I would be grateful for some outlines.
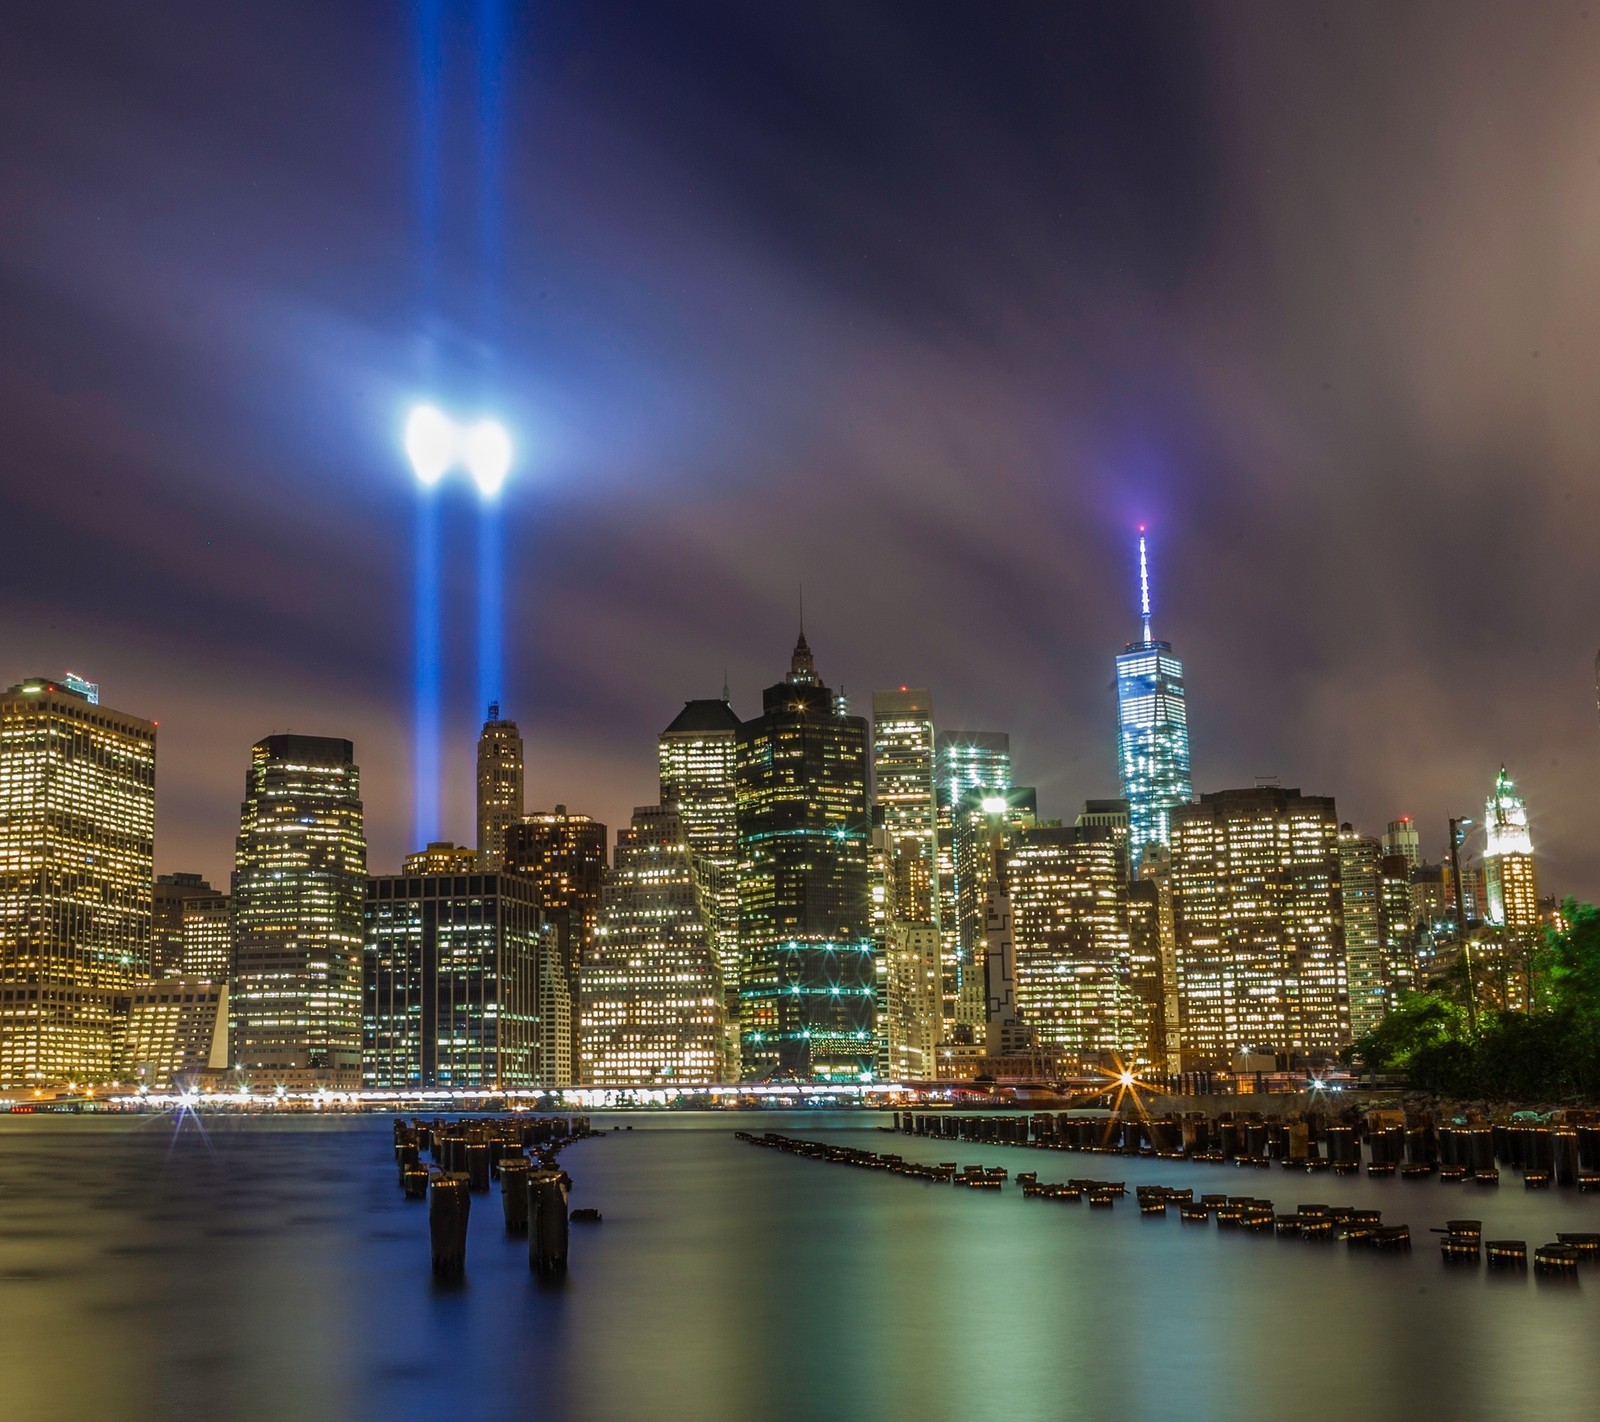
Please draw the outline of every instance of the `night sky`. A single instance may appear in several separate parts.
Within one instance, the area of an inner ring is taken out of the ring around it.
[[[1197,791],[1269,777],[1327,794],[1366,832],[1411,812],[1436,858],[1450,813],[1478,814],[1502,759],[1528,795],[1544,891],[1600,895],[1600,732],[1593,675],[1600,587],[1600,6],[1573,4],[710,4],[507,6],[500,138],[480,126],[479,6],[450,4],[443,37],[441,222],[434,242],[424,213],[417,26],[401,4],[62,2],[0,9],[0,683],[72,669],[100,682],[109,705],[160,720],[157,866],[227,878],[249,744],[274,729],[352,737],[363,770],[372,869],[392,872],[409,845],[414,489],[397,434],[410,402],[432,393],[501,409],[520,449],[506,503],[507,707],[527,738],[530,810],[561,801],[615,824],[655,796],[654,738],[686,698],[718,695],[726,672],[741,715],[786,668],[800,583],[819,672],[866,713],[874,686],[929,685],[941,726],[1010,730],[1019,782],[1037,784],[1046,816],[1115,792],[1113,656],[1138,631],[1132,529],[1151,525],[1156,629],[1186,661]],[[475,515],[465,487],[448,495],[447,835],[471,841]]]

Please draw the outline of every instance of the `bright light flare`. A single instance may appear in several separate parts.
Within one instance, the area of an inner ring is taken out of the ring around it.
[[[1003,815],[1008,808],[1008,803],[1005,797],[997,796],[991,796],[982,798],[980,805],[981,811],[987,815]]]
[[[457,436],[453,424],[441,411],[429,404],[414,408],[407,421],[405,432],[405,448],[419,482],[426,486],[435,485],[455,461],[457,453]]]
[[[511,463],[512,449],[508,433],[500,422],[485,418],[464,431],[462,442],[464,460],[481,495],[486,498],[495,498],[503,485]]]

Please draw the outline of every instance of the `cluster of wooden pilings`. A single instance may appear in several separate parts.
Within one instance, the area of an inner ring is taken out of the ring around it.
[[[541,1274],[559,1274],[567,1268],[570,1178],[557,1162],[562,1149],[574,1141],[595,1135],[586,1116],[560,1116],[413,1121],[398,1117],[394,1123],[394,1150],[401,1188],[407,1200],[428,1200],[433,1270],[443,1276],[463,1274],[472,1194],[487,1194],[498,1180],[506,1233],[511,1236],[528,1235],[530,1268]],[[597,1211],[573,1211],[571,1217],[598,1220]]]
[[[1200,1112],[1151,1117],[1091,1116],[1063,1112],[1016,1115],[894,1112],[896,1132],[939,1139],[1265,1168],[1276,1164],[1289,1169],[1347,1175],[1366,1170],[1369,1177],[1498,1185],[1502,1166],[1521,1172],[1525,1188],[1567,1187],[1600,1192],[1600,1126],[1494,1125],[1436,1125],[1430,1120],[1396,1121],[1385,1111],[1345,1121],[1314,1111],[1278,1118],[1252,1112],[1227,1113],[1215,1118]]]

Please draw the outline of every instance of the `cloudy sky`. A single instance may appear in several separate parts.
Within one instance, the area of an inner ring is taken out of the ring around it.
[[[1600,610],[1600,8],[1584,3],[1160,4],[450,5],[434,52],[418,5],[68,1],[0,10],[0,678],[75,670],[101,682],[107,703],[160,720],[157,866],[226,877],[249,744],[274,729],[352,737],[362,767],[373,869],[391,871],[410,844],[415,494],[396,433],[410,401],[436,391],[503,410],[520,456],[505,501],[507,706],[527,738],[530,809],[561,801],[615,824],[654,795],[654,737],[686,698],[718,694],[725,671],[742,715],[786,667],[800,583],[820,672],[864,709],[874,686],[928,685],[942,726],[1006,730],[1047,815],[1116,789],[1111,658],[1137,630],[1131,529],[1152,527],[1157,629],[1187,662],[1197,790],[1271,777],[1337,798],[1343,815],[1370,832],[1410,812],[1436,852],[1449,813],[1478,813],[1502,759],[1528,794],[1546,890],[1600,895],[1600,736],[1594,670]],[[446,835],[471,840],[476,517],[462,488],[446,493]],[[430,221],[427,92],[438,100],[437,222]]]

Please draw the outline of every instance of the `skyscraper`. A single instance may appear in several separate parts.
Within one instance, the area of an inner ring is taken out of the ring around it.
[[[476,787],[477,825],[477,848],[480,868],[487,872],[498,871],[504,865],[504,842],[507,828],[521,818],[524,808],[524,768],[523,745],[517,723],[501,718],[499,702],[491,702],[478,742]]]
[[[978,731],[939,732],[936,739],[936,852],[941,964],[942,1013],[947,1023],[955,1023],[961,994],[961,930],[956,868],[956,804],[965,791],[974,790],[993,795],[1005,795],[1011,788],[1012,774],[1009,738],[1005,733]]]
[[[794,648],[789,675],[763,693],[763,713],[741,724],[738,739],[737,790],[741,865],[739,890],[742,962],[740,1024],[744,1076],[855,1079],[872,1072],[875,1058],[875,967],[868,875],[870,833],[866,721],[846,714],[818,676],[803,632]]]
[[[967,788],[959,797],[953,815],[955,899],[958,926],[957,959],[959,990],[954,1016],[954,1026],[981,1028],[987,1023],[986,959],[983,944],[989,910],[989,888],[1001,879],[1004,849],[1011,835],[1036,823],[1036,791],[1031,787],[1010,786],[1002,794]]]
[[[540,1005],[550,1044],[547,1048],[557,1085],[576,1081],[576,1037],[580,966],[592,947],[601,907],[603,877],[607,862],[607,826],[584,814],[570,813],[565,805],[557,804],[553,812],[531,813],[506,829],[505,868],[527,875],[536,881],[544,923],[555,932],[564,974],[564,990],[554,993],[554,974],[542,978],[551,993]],[[569,1008],[571,1017],[564,1031],[552,1027]]]
[[[230,998],[232,1060],[256,1085],[343,1089],[360,1085],[362,958],[366,855],[359,771],[348,739],[272,734],[252,747],[232,879],[235,926],[233,988]]]
[[[880,808],[889,843],[891,913],[898,922],[938,926],[936,834],[935,739],[931,695],[927,690],[903,688],[873,693],[873,802]]]
[[[1503,764],[1485,807],[1484,873],[1487,902],[1485,917],[1489,924],[1507,929],[1508,934],[1531,937],[1539,932],[1540,922],[1533,852],[1526,805]]]
[[[553,990],[564,1001],[565,980],[554,938],[542,925],[536,884],[515,873],[487,873],[425,858],[402,875],[372,877],[365,886],[362,1030],[362,1080],[367,1087],[468,1088],[520,1088],[562,1085],[555,1066],[562,1018],[548,1022],[540,1006]]]
[[[1019,1006],[1042,1045],[1055,1049],[1078,1066],[1110,1065],[1114,1059],[1130,1064],[1143,1053],[1136,1038],[1130,971],[1130,941],[1121,853],[1110,826],[1094,825],[1078,827],[1029,827],[1016,832],[1005,855],[1005,877],[1010,896],[1016,951]]]
[[[605,878],[602,910],[592,949],[581,968],[579,1079],[584,1085],[609,1086],[711,1084],[728,1078],[726,1006],[718,956],[712,941],[710,918],[679,813],[662,805],[636,808],[629,827],[619,830],[613,863]]]
[[[1121,786],[1129,807],[1128,871],[1136,876],[1144,846],[1151,842],[1170,844],[1172,810],[1192,800],[1190,752],[1182,663],[1173,655],[1170,643],[1152,639],[1146,540],[1141,529],[1139,543],[1142,640],[1128,644],[1116,661],[1119,724],[1118,749]]]
[[[1382,838],[1383,855],[1398,855],[1403,857],[1412,870],[1421,863],[1420,834],[1410,816],[1404,816],[1389,822]]]
[[[101,705],[88,686],[32,677],[0,695],[0,1087],[35,1087],[55,1083],[108,1081],[115,1071],[116,1033],[111,998],[150,976],[156,733],[155,724]]]
[[[1328,1059],[1351,1040],[1342,913],[1338,821],[1332,798],[1304,796],[1297,790],[1270,786],[1211,793],[1173,811],[1171,857],[1184,1067],[1229,1067],[1236,1053],[1262,1053]]]
[[[1381,866],[1384,858],[1379,840],[1358,834],[1348,822],[1339,829],[1340,893],[1343,917],[1351,1034],[1358,1037],[1374,1029],[1386,1015],[1390,1000],[1390,986],[1386,960],[1384,905]]]
[[[738,841],[735,780],[739,721],[726,698],[691,700],[658,738],[661,805],[677,811],[695,867],[724,984],[730,992],[737,990],[739,969],[738,890]]]
[[[230,980],[233,958],[232,903],[229,895],[213,893],[186,898],[182,904],[182,945],[179,963],[180,975],[187,979],[226,984]]]

